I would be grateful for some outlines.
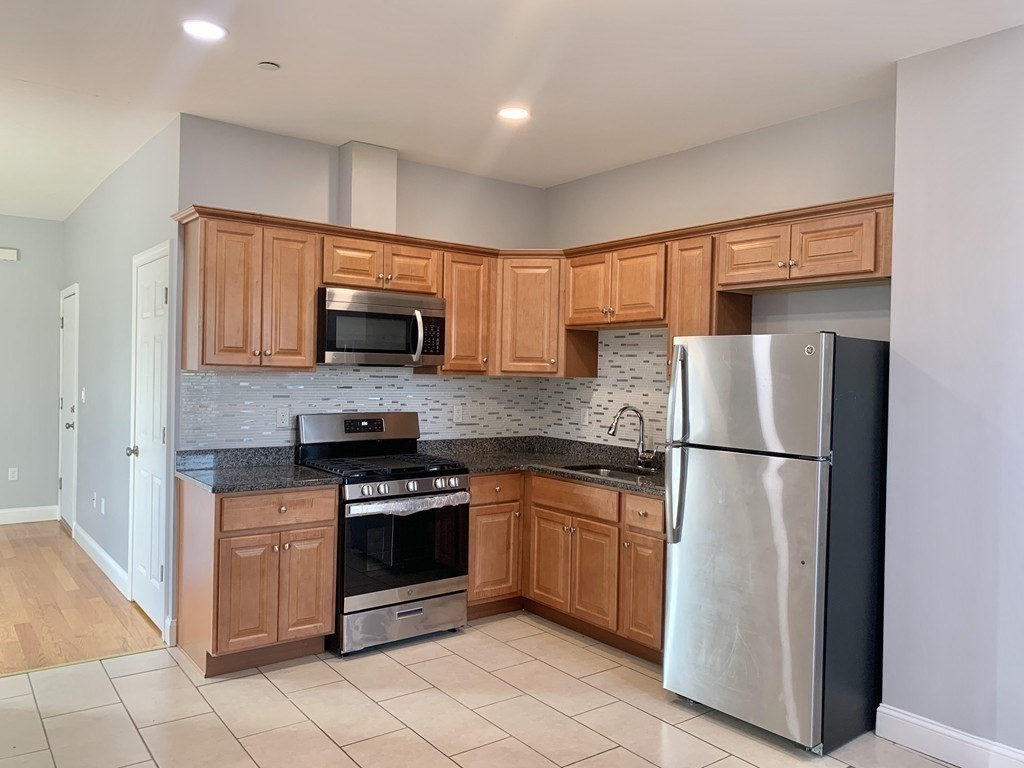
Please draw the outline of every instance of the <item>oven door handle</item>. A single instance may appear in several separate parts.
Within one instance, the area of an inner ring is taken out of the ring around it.
[[[345,518],[375,515],[386,515],[402,517],[429,510],[469,504],[470,495],[466,490],[458,492],[406,498],[354,503],[345,504],[344,513]]]
[[[425,342],[425,332],[423,318],[421,311],[416,308],[414,315],[417,325],[417,344],[412,359],[413,364],[421,363],[423,347]]]

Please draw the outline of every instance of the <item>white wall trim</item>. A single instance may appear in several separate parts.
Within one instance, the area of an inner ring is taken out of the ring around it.
[[[1024,751],[972,735],[917,715],[883,704],[877,710],[876,732],[879,736],[962,768],[1024,768]]]
[[[56,504],[47,506],[25,507],[0,509],[0,525],[7,524],[52,521],[59,519],[59,508]]]
[[[128,574],[80,525],[76,524],[73,537],[82,548],[125,598],[130,600],[130,583]]]

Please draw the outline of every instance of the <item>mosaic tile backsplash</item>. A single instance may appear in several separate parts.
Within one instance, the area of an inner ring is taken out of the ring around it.
[[[307,373],[267,372],[181,373],[180,389],[179,450],[263,446],[285,446],[295,444],[294,417],[302,413],[418,410],[423,439],[542,435],[591,442],[635,445],[637,430],[635,417],[625,416],[614,439],[605,432],[616,409],[627,403],[642,409],[648,424],[648,447],[662,443],[668,385],[664,375],[666,330],[601,331],[599,377],[595,379],[544,379],[421,375],[405,369],[326,367]],[[289,427],[276,427],[277,409],[283,405],[289,408]],[[454,423],[453,406],[463,405],[462,423]],[[583,408],[589,408],[589,424],[583,424]]]

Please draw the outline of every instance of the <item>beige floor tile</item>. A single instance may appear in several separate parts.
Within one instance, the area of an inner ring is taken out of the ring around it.
[[[487,671],[493,671],[530,661],[531,657],[480,631],[459,632],[460,633],[441,640],[439,644]]]
[[[621,747],[603,753],[575,764],[572,768],[653,768],[653,764]],[[714,763],[714,768],[730,768],[722,762]]]
[[[429,683],[418,677],[401,664],[383,653],[376,653],[369,655],[357,655],[328,662],[333,669],[375,701],[381,701],[425,689],[430,687]]]
[[[239,743],[216,715],[211,713],[141,729],[140,733],[160,768],[198,768],[202,766],[221,768],[254,768],[255,764]]]
[[[795,768],[799,766],[812,765],[816,768],[842,768],[842,762],[830,757],[819,757],[774,735],[719,713],[713,712],[685,721],[676,726],[760,768]]]
[[[595,639],[569,629],[558,624],[530,613],[525,612],[518,616],[518,620],[568,641],[572,644],[585,647],[600,642]]]
[[[409,666],[412,671],[468,708],[474,709],[518,696],[521,692],[459,656],[453,655],[416,664]]]
[[[289,695],[294,704],[332,739],[342,746],[402,729],[402,724],[347,681],[305,690]]]
[[[21,674],[0,678],[0,700],[27,695],[32,693],[27,674]]]
[[[563,766],[600,753],[615,747],[614,743],[544,704],[528,696],[521,697],[482,708],[477,712],[503,730],[552,761]]]
[[[203,677],[194,663],[177,647],[169,647],[167,651],[194,685],[201,686],[260,674],[258,669],[252,668],[208,678]]]
[[[174,659],[164,648],[151,651],[139,653],[103,660],[102,664],[110,678],[116,678],[176,666]]]
[[[453,755],[506,738],[506,734],[486,720],[437,689],[430,689],[386,701],[380,705],[446,755]]]
[[[242,744],[256,762],[262,768],[292,768],[297,765],[306,768],[356,768],[356,764],[337,745],[312,723],[306,722],[269,731],[241,739]]]
[[[488,635],[499,641],[506,642],[541,633],[545,630],[529,622],[518,620],[517,615],[503,616],[496,620],[475,626],[479,631]]]
[[[54,768],[53,760],[49,750],[45,750],[16,757],[5,759],[0,759],[0,768]]]
[[[76,712],[46,719],[45,727],[55,764],[61,768],[115,768],[132,765],[148,760],[149,754],[124,706],[118,704]]]
[[[29,675],[40,713],[45,718],[100,706],[118,703],[119,699],[102,665],[98,662],[90,662],[34,672]]]
[[[315,656],[311,656],[260,667],[260,671],[279,689],[284,693],[290,693],[335,682],[339,682],[342,678],[333,668]]]
[[[757,768],[749,763],[735,756],[731,755],[718,762],[713,764],[710,768]]]
[[[209,712],[210,708],[186,675],[175,665],[171,667],[114,679],[115,688],[137,727],[141,728]]]
[[[555,764],[513,737],[454,756],[454,760],[464,768],[552,768]]]
[[[831,757],[854,768],[940,768],[943,764],[881,738],[872,733],[867,733],[830,753]]]
[[[345,751],[363,768],[395,768],[401,767],[430,768],[452,768],[456,765],[420,737],[408,729],[376,737],[347,747]]]
[[[0,755],[12,757],[47,749],[47,743],[40,717],[33,696],[29,694],[0,700]]]
[[[400,663],[407,666],[416,663],[450,655],[450,651],[440,645],[432,639],[424,639],[423,638],[391,644],[384,647],[383,652],[391,658]]]
[[[130,768],[157,768],[156,764],[151,761],[145,761],[147,762],[139,763],[129,767]]]
[[[619,702],[579,716],[575,719],[611,739],[635,754],[662,768],[701,768],[726,757],[727,753],[625,703]]]
[[[602,656],[657,680],[662,680],[663,675],[661,666],[652,662],[639,658],[619,649],[599,643],[588,647],[591,652]]]
[[[707,711],[705,707],[689,704],[675,694],[663,688],[660,680],[656,680],[627,667],[619,667],[583,679],[583,681],[611,695],[671,724],[675,724],[700,715]]]
[[[234,735],[240,738],[276,728],[303,722],[306,718],[298,708],[268,680],[260,675],[203,686],[201,693]]]
[[[577,678],[597,673],[618,666],[616,662],[595,654],[582,647],[545,632],[545,633],[511,641],[509,645],[564,672]]]
[[[572,716],[615,702],[615,698],[543,662],[534,660],[527,663],[495,672],[496,676],[564,714]]]

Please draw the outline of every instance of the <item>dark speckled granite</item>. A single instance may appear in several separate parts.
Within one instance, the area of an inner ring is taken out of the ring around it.
[[[458,460],[466,464],[473,473],[525,471],[595,484],[652,496],[661,496],[664,492],[664,471],[627,480],[599,477],[565,469],[568,465],[603,464],[627,467],[635,462],[635,450],[624,447],[536,436],[504,438],[476,438],[460,440],[420,440],[419,451]],[[176,454],[177,475],[215,493],[229,493],[337,484],[337,476],[294,464],[294,447],[257,448],[180,451]],[[656,464],[662,468],[663,454],[658,454]]]

